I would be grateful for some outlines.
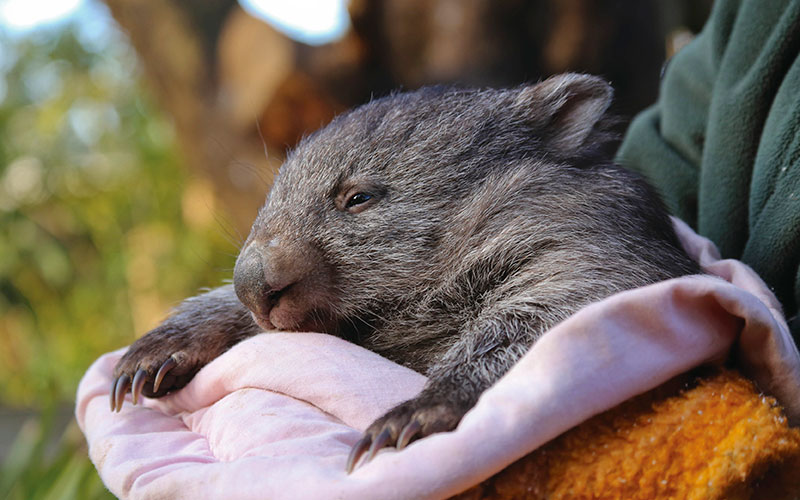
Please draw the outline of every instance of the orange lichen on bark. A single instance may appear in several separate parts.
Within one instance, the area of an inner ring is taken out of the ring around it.
[[[774,398],[758,394],[752,383],[734,371],[720,371],[698,380],[688,388],[679,380],[672,381],[589,420],[560,436],[488,480],[459,496],[464,499],[481,498],[504,499],[540,498],[557,499],[650,499],[654,498],[697,499],[794,498],[800,495],[800,429],[790,428]]]

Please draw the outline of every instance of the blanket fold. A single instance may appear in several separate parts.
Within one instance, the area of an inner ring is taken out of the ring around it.
[[[697,366],[734,360],[763,389],[776,397],[790,419],[800,419],[800,359],[775,298],[754,272],[737,261],[721,261],[711,243],[692,233],[688,226],[677,224],[678,233],[689,250],[713,276],[688,276],[617,294],[585,308],[547,333],[497,384],[485,392],[455,431],[429,436],[398,452],[389,448],[348,476],[343,469],[347,455],[363,428],[386,410],[419,392],[426,378],[341,339],[315,333],[266,333],[244,341],[208,365],[180,392],[133,407],[128,399],[118,415],[108,411],[108,395],[113,367],[123,350],[102,356],[88,371],[78,389],[76,416],[89,444],[89,453],[109,490],[123,498],[377,498],[392,499],[449,497],[476,485],[576,425]]]

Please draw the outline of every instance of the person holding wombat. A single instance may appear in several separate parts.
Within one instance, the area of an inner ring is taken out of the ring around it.
[[[528,454],[534,447],[516,441],[548,423],[543,414],[567,420],[560,433],[590,416],[586,401],[566,401],[560,395],[582,394],[595,414],[656,385],[645,382],[660,366],[651,357],[667,351],[677,355],[680,372],[712,358],[680,364],[694,353],[675,349],[665,331],[687,341],[690,348],[713,343],[715,318],[733,321],[725,334],[743,341],[731,349],[741,368],[761,370],[754,379],[797,421],[800,363],[776,302],[764,285],[750,289],[723,275],[688,277],[620,294],[616,292],[700,271],[680,246],[658,197],[641,177],[613,164],[605,113],[612,92],[604,81],[585,75],[559,75],[538,84],[503,90],[427,89],[381,98],[343,116],[304,141],[286,162],[237,261],[233,284],[187,300],[160,326],[132,345],[113,370],[110,407],[119,411],[129,391],[134,403],[180,389],[206,364],[243,339],[267,329],[320,331],[336,335],[428,375],[423,392],[366,426],[378,411],[361,422],[337,421],[347,432],[331,432],[334,451],[316,461],[280,442],[276,460],[253,461],[253,447],[246,447],[231,468],[196,427],[208,406],[176,405],[194,423],[172,437],[169,461],[160,447],[140,449],[157,432],[175,428],[158,403],[134,409],[92,435],[89,449],[99,469],[113,472],[116,490],[124,492],[142,476],[139,491],[207,491],[208,484],[236,489],[242,477],[267,477],[252,490],[278,483],[291,494],[337,488],[337,499],[359,490],[374,498],[376,485],[393,494],[452,488],[444,486],[473,456],[438,462],[440,449],[496,454],[499,446]],[[645,175],[665,196],[668,208],[719,243],[724,255],[740,257],[761,272],[781,300],[797,337],[799,213],[796,138],[799,1],[771,4],[718,1],[706,30],[668,65],[660,102],[633,122],[616,160]],[[565,325],[633,294],[649,300],[633,314],[627,307],[613,310],[631,341],[615,352],[608,336],[597,336],[601,321],[588,322],[567,340],[595,340],[577,356],[549,356]],[[668,300],[653,307],[649,290],[691,290],[693,283],[733,291],[765,316],[722,314],[696,295],[673,310]],[[106,388],[119,352],[100,359],[79,396],[81,425],[98,426],[98,414],[88,403]],[[456,427],[467,409],[534,344],[510,375],[495,385],[456,431],[397,454],[390,453],[347,478],[343,473],[387,446],[402,448],[413,440]],[[642,456],[623,457],[635,472],[631,488],[641,487],[639,471],[662,467],[650,458],[652,435]],[[681,473],[672,460],[654,485],[665,495]],[[262,411],[240,406],[218,412],[241,422]],[[241,383],[233,388],[236,399],[275,390]],[[227,354],[251,356],[250,348],[283,336],[261,336]],[[640,389],[610,403],[608,393],[629,381]],[[504,430],[495,418],[507,403],[517,419]],[[194,473],[178,474],[197,462],[222,465],[230,475],[205,476],[223,467],[198,467]],[[326,406],[301,398],[301,403],[337,420],[341,417]],[[704,264],[746,266],[696,252]],[[560,370],[529,370],[552,359]],[[767,420],[787,424],[775,407]],[[344,457],[365,426],[365,436],[353,446],[346,466]],[[485,442],[483,432],[511,438]],[[677,317],[678,331],[659,328]],[[779,327],[765,335],[766,317]],[[594,364],[607,346],[614,355]],[[313,464],[333,466],[314,476]],[[331,337],[307,334],[353,348]],[[519,396],[528,389],[540,399]],[[700,420],[710,430],[718,421]],[[676,223],[684,239],[689,228]],[[749,450],[755,440],[740,438]],[[697,485],[706,494],[710,480]],[[209,449],[197,455],[197,442]],[[632,377],[628,362],[640,369]]]
[[[627,132],[617,156],[620,163],[645,175],[664,197],[669,210],[716,244],[723,257],[741,260],[750,266],[766,281],[780,301],[796,344],[800,341],[800,321],[797,316],[800,299],[800,125],[800,29],[800,0],[784,1],[767,4],[755,0],[737,1],[715,1],[711,16],[702,32],[669,62],[664,75],[658,102],[635,118]]]

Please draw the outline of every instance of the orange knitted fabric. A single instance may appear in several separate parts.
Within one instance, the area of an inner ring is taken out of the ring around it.
[[[608,499],[651,499],[656,498],[695,499],[800,498],[800,430],[789,427],[774,399],[759,395],[752,384],[736,372],[720,371],[697,380],[691,388],[675,380],[593,418],[560,436],[488,480],[459,495],[459,499],[559,499],[563,498]]]

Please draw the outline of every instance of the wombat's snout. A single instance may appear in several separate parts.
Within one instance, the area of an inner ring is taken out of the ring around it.
[[[255,244],[249,244],[242,252],[238,258],[234,270],[234,287],[239,300],[258,317],[267,318],[276,297],[281,289],[267,282],[264,267],[264,257]]]
[[[324,268],[317,253],[301,245],[294,245],[281,242],[276,238],[266,244],[254,239],[239,255],[234,270],[234,289],[239,299],[253,314],[255,320],[263,329],[275,328],[293,330],[300,328],[305,324],[312,309],[314,291],[320,284],[320,269]]]

